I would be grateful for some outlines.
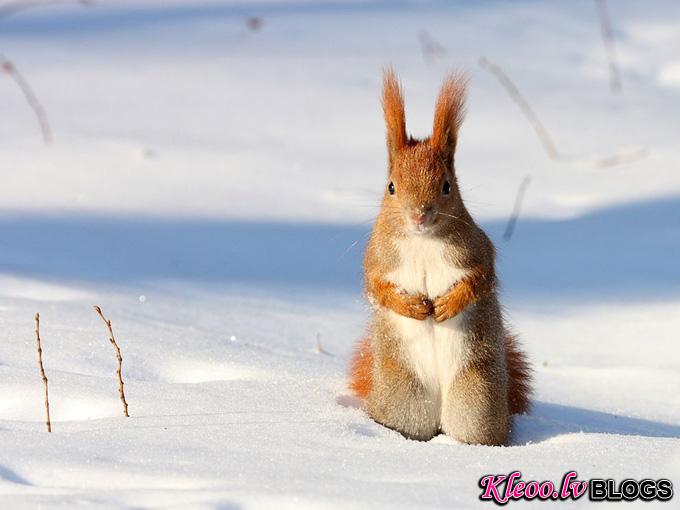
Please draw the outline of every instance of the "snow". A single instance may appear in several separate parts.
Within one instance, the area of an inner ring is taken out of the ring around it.
[[[680,62],[670,62],[661,69],[658,76],[658,81],[660,85],[671,87],[680,87]]]
[[[54,133],[54,145],[44,148],[34,116],[12,80],[0,74],[0,428],[0,498],[3,508],[359,508],[470,508],[480,506],[478,480],[483,475],[521,470],[524,480],[558,480],[573,468],[581,478],[680,478],[680,269],[680,196],[677,61],[679,6],[660,2],[609,2],[624,86],[620,94],[610,93],[604,50],[592,2],[546,3],[348,2],[100,1],[87,8],[67,4],[33,9],[0,20],[0,50],[26,76],[46,110]],[[470,102],[457,162],[464,198],[498,247],[504,306],[535,367],[536,400],[532,414],[516,418],[511,445],[500,448],[462,445],[442,435],[427,443],[411,442],[369,420],[345,388],[345,371],[352,346],[364,333],[369,311],[360,294],[361,255],[384,181],[384,132],[378,99],[381,67],[391,61],[406,88],[408,128],[417,135],[428,132],[437,87],[448,67],[462,67],[471,74]],[[503,66],[554,138],[561,158],[550,161],[523,115],[498,82],[477,64],[482,55]],[[49,381],[53,433],[45,432],[42,386],[37,368],[33,316],[40,311],[44,363]],[[123,354],[123,372],[131,417],[124,419],[118,395],[115,355],[94,304],[110,319]],[[532,177],[512,240],[501,240],[517,187],[527,174]],[[422,57],[418,35],[423,29],[447,51],[427,65]],[[249,15],[264,21],[258,32],[245,27]],[[607,166],[597,162],[623,154],[628,161]]]

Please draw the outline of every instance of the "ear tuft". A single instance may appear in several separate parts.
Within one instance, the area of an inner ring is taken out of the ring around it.
[[[465,112],[465,101],[468,78],[462,73],[450,73],[445,79],[436,102],[432,137],[430,141],[431,147],[435,152],[443,153],[450,157],[454,156],[458,135],[458,131],[462,123]]]
[[[403,148],[407,142],[404,103],[403,95],[399,81],[393,69],[389,67],[383,71],[383,81],[382,104],[386,126],[388,150],[391,158],[394,152]]]

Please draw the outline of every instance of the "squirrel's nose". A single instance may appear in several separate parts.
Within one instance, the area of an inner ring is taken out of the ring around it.
[[[433,209],[431,206],[426,208],[422,208],[417,211],[413,213],[412,217],[413,223],[419,226],[426,224],[430,219],[432,215]]]
[[[413,216],[413,220],[416,225],[421,225],[425,224],[428,218],[428,214],[418,214]]]

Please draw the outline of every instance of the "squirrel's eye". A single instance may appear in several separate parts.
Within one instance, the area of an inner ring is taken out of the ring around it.
[[[451,187],[449,182],[448,180],[444,183],[443,187],[443,191],[442,189],[444,195],[449,195],[451,190]]]
[[[390,182],[388,186],[388,190],[391,196],[395,194],[395,187],[393,182]]]

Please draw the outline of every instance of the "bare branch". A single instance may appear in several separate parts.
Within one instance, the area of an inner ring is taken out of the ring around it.
[[[108,329],[110,335],[109,339],[116,353],[118,364],[117,373],[119,384],[119,391],[120,397],[123,407],[124,415],[129,418],[128,405],[125,398],[124,389],[124,383],[122,377],[122,356],[121,351],[116,342],[110,321],[105,318],[100,307],[94,305],[94,309],[104,322]]]
[[[263,26],[263,22],[262,18],[256,16],[252,16],[246,19],[246,26],[250,31],[255,32],[259,31],[262,27]]]
[[[595,163],[596,166],[600,168],[605,168],[633,162],[643,159],[649,155],[649,149],[645,148],[639,148],[639,149],[627,151],[622,151],[611,156],[599,159]]]
[[[0,69],[7,73],[13,79],[20,89],[29,105],[33,110],[38,120],[39,124],[45,144],[48,145],[52,142],[52,136],[50,126],[44,109],[27,81],[17,69],[13,62],[4,57],[4,55],[0,54]]]
[[[648,157],[651,152],[649,148],[645,147],[633,147],[635,148],[621,149],[616,151],[609,155],[590,158],[575,159],[573,162],[576,166],[584,168],[609,168],[632,163],[642,160]]]
[[[483,57],[479,59],[480,66],[492,73],[506,90],[512,99],[518,106],[532,126],[549,157],[554,160],[558,159],[559,155],[555,145],[552,140],[547,131],[534,112],[527,101],[521,94],[516,86],[499,65],[494,63]]]
[[[314,351],[315,353],[319,354],[330,355],[330,353],[323,348],[321,341],[321,337],[320,333],[317,333],[316,338],[316,345]]]
[[[524,196],[531,181],[531,176],[526,176],[521,182],[516,194],[513,210],[509,219],[503,237],[504,241],[508,241],[511,239],[515,226],[520,214]]]
[[[617,93],[621,91],[622,86],[620,69],[618,63],[614,41],[613,32],[608,11],[606,0],[594,0],[596,7],[602,35],[607,55],[609,67],[610,87],[612,92]]]
[[[427,30],[424,29],[419,32],[419,39],[423,58],[427,65],[431,65],[439,57],[446,55],[446,50],[440,43],[433,38],[431,36]]]
[[[39,313],[36,313],[35,317],[36,327],[36,331],[35,329],[36,336],[38,359],[40,374],[44,385],[45,397],[46,425],[47,431],[51,433],[51,424],[49,403],[48,380],[44,370],[42,358],[42,353],[40,333],[40,317]]]

